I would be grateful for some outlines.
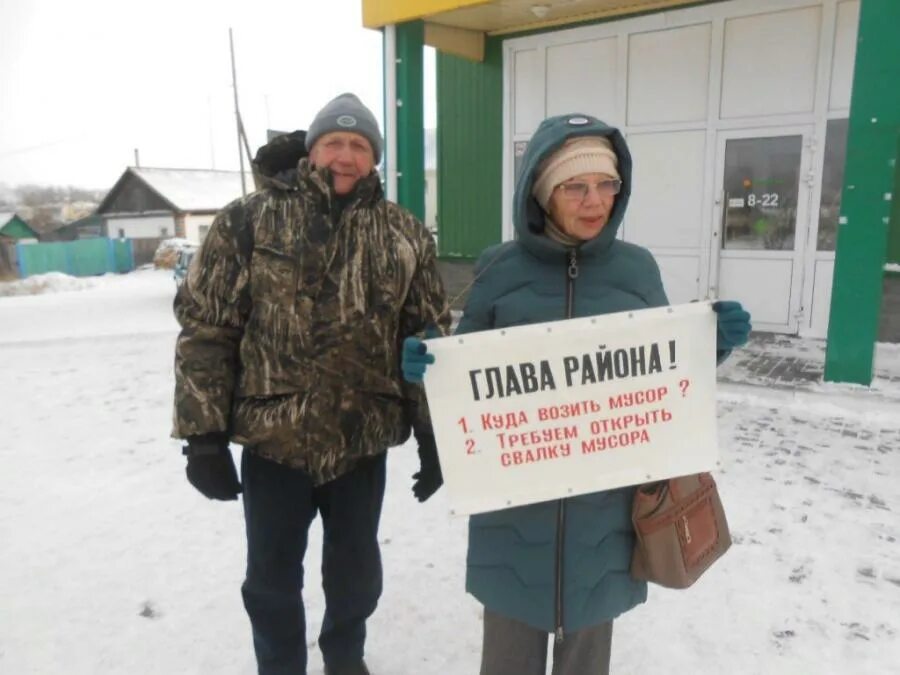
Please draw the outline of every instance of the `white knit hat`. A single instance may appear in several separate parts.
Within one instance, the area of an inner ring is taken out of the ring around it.
[[[602,173],[618,178],[617,157],[609,140],[600,136],[582,136],[570,139],[546,159],[538,169],[532,191],[539,204],[546,210],[553,190],[559,184],[575,176],[587,173]]]

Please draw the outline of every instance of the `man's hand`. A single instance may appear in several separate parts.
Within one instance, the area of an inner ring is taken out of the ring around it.
[[[420,470],[413,475],[414,482],[413,487],[413,492],[418,501],[423,502],[435,493],[443,483],[443,478],[437,452],[435,439],[432,433],[416,433],[416,439],[418,443],[418,453],[420,461]]]
[[[210,433],[187,438],[188,445],[183,447],[183,452],[187,457],[186,475],[189,482],[200,492],[209,499],[222,500],[236,500],[241,489],[233,459],[229,450],[227,435],[218,433]]]
[[[435,360],[435,356],[427,352],[427,346],[425,342],[417,337],[412,336],[406,338],[403,343],[401,358],[401,368],[405,381],[412,383],[421,383],[428,365],[433,364]]]

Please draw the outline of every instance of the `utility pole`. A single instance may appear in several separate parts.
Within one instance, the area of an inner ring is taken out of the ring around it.
[[[237,129],[237,135],[242,191],[242,195],[246,196],[247,192],[244,171],[242,140],[242,125],[238,102],[238,92],[236,78],[236,72],[232,29],[229,27],[229,37],[231,60],[234,100]]]
[[[216,165],[214,139],[214,123],[212,99],[211,93],[208,97],[208,107],[209,129],[209,140],[210,154],[211,168],[215,171]]]

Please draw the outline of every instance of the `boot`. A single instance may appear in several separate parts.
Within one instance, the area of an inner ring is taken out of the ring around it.
[[[329,666],[325,665],[325,675],[371,675],[364,661],[342,664]]]

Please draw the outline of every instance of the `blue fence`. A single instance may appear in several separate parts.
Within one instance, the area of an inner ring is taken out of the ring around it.
[[[16,254],[18,261],[19,273],[22,278],[54,271],[78,277],[101,275],[107,273],[125,273],[134,269],[134,255],[131,240],[113,240],[105,238],[97,238],[67,242],[56,242],[32,244],[16,244]]]

